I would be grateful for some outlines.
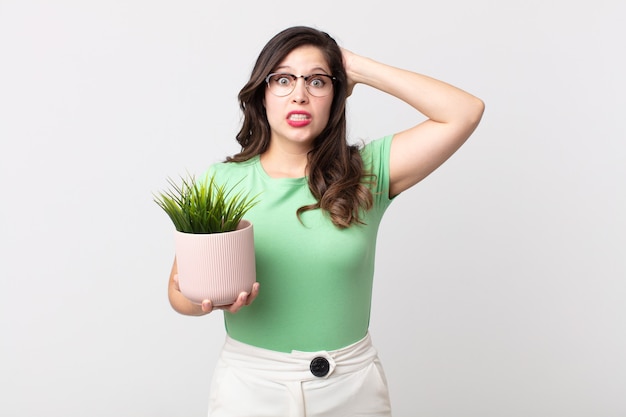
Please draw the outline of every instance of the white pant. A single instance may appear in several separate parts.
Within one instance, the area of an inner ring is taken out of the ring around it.
[[[333,351],[283,353],[255,347],[227,338],[216,367],[211,387],[209,410],[209,417],[347,417],[360,416],[391,417],[390,403],[386,379],[376,351],[368,334],[364,339],[352,345]],[[311,361],[321,357],[323,374],[327,368],[327,374],[323,376],[314,376],[311,370]]]

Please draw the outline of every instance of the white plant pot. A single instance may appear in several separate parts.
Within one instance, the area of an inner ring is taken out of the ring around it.
[[[192,234],[175,231],[175,249],[177,262],[179,286],[182,294],[194,303],[199,304],[206,299],[211,300],[214,306],[227,305],[233,303],[242,291],[251,292],[256,276],[253,229],[252,224],[246,220],[241,220],[236,230],[231,232],[208,234]]]

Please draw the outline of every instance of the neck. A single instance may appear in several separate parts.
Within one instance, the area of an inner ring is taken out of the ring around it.
[[[260,155],[261,164],[266,173],[271,177],[276,178],[300,178],[306,176],[307,172],[308,154],[308,150],[302,148],[298,149],[287,149],[274,145],[274,147],[271,143],[267,151]]]

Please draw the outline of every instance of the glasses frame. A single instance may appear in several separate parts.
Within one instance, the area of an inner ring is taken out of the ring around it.
[[[294,74],[282,72],[276,72],[274,73],[270,73],[265,79],[267,87],[272,94],[278,97],[285,97],[291,94],[295,89],[297,84],[297,80],[301,77],[304,81],[306,90],[310,94],[315,97],[326,97],[330,95],[334,88],[334,84],[337,79],[333,76],[327,74],[317,73],[306,75],[301,75],[297,76]],[[279,95],[273,92],[270,86],[270,78],[277,75],[282,75],[287,76],[292,78],[293,82],[292,89],[287,93],[283,95]],[[330,79],[332,88],[330,93],[320,96],[313,93],[309,90],[309,86],[308,81],[311,77],[321,77],[319,76],[325,77]]]

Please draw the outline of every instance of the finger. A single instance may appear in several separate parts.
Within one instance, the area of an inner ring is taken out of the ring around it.
[[[241,292],[238,297],[236,301],[228,308],[228,312],[235,313],[241,309],[246,304],[248,297],[249,294],[246,292]]]
[[[201,307],[203,312],[208,313],[212,312],[213,308],[212,302],[209,300],[203,300],[201,304]]]
[[[253,285],[252,290],[246,302],[246,305],[250,305],[256,298],[259,292],[260,284],[257,282],[256,281]]]

